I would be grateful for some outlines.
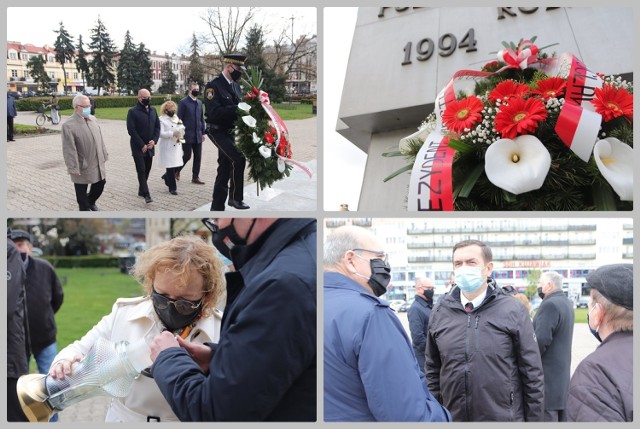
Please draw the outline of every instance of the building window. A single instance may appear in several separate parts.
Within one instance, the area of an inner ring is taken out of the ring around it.
[[[77,80],[78,78],[78,73],[76,72],[74,72],[73,77],[74,80]]]
[[[25,79],[28,79],[29,77],[29,71],[27,70],[25,70],[23,71]]]
[[[10,59],[13,60],[17,60],[17,53],[15,52],[10,52]]]
[[[55,72],[51,72],[50,75],[50,76],[52,80],[55,79]]]
[[[17,78],[18,76],[18,70],[16,69],[12,69],[11,72],[11,77]]]

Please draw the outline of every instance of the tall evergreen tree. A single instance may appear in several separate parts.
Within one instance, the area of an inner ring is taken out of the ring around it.
[[[190,44],[191,52],[189,58],[189,62],[187,78],[187,86],[192,82],[197,82],[200,86],[204,86],[204,77],[205,71],[199,51],[199,47],[197,39],[195,34],[193,32],[191,46]]]
[[[51,79],[47,73],[45,69],[45,60],[42,55],[37,55],[30,58],[26,65],[29,71],[30,75],[37,84],[38,89],[42,91],[50,91],[51,87],[50,83]]]
[[[78,40],[76,61],[75,62],[77,70],[81,72],[83,87],[85,86],[85,76],[88,79],[90,72],[88,62],[86,58],[86,52],[84,49],[82,38],[82,35],[79,35]]]
[[[113,72],[113,60],[117,53],[116,48],[99,16],[96,25],[91,31],[91,41],[88,45],[92,52],[93,58],[90,62],[90,79],[89,84],[97,89],[99,94],[101,88],[109,89],[115,83],[115,76]]]
[[[161,71],[162,75],[162,81],[161,85],[158,90],[160,94],[174,94],[176,89],[176,77],[172,69],[172,64],[170,59],[167,54],[166,61],[162,65]]]
[[[139,89],[137,79],[138,81],[137,74],[139,73],[140,65],[138,64],[137,53],[137,47],[133,42],[129,31],[127,30],[125,37],[123,48],[120,52],[120,56],[117,71],[117,79],[120,90],[129,94],[133,93]]]
[[[135,74],[134,93],[143,88],[147,89],[151,91],[153,84],[151,65],[151,61],[149,57],[150,53],[143,43],[140,43],[137,49],[135,58],[138,69],[137,73]]]
[[[67,91],[67,74],[65,68],[65,63],[71,63],[75,54],[75,48],[73,45],[73,39],[65,29],[62,21],[61,20],[59,30],[54,30],[58,35],[54,44],[56,53],[55,56],[56,61],[61,64],[63,72],[64,85],[63,89],[66,94]]]
[[[248,31],[243,52],[247,57],[245,64],[248,68],[253,67],[260,69],[262,72],[262,77],[264,81],[262,89],[269,93],[271,102],[280,102],[285,98],[286,92],[286,76],[280,75],[272,68],[268,65],[264,58],[264,34],[261,27],[257,25],[253,25]]]

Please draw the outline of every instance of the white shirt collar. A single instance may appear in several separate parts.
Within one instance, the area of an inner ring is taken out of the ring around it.
[[[227,77],[223,72],[222,74],[224,78],[225,78],[229,85],[231,85],[232,81],[231,79],[227,78]]]
[[[485,298],[489,287],[488,285],[483,292],[478,296],[474,299],[470,301],[470,300],[466,298],[462,291],[460,292],[460,296],[462,307],[464,308],[467,303],[470,302],[473,304],[473,308],[476,308],[480,306]]]

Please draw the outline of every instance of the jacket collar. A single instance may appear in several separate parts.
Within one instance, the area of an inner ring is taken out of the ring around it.
[[[377,301],[381,306],[389,306],[388,302],[376,296],[356,282],[343,274],[336,272],[324,272],[324,287],[328,289],[339,289],[352,291]]]

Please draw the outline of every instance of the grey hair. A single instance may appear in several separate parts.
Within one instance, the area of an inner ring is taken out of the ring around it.
[[[563,278],[558,272],[554,271],[546,271],[541,274],[541,279],[545,279],[550,282],[551,282],[554,288],[554,290],[562,290],[562,286]]]
[[[72,107],[75,109],[80,102],[81,98],[85,98],[88,99],[88,97],[82,94],[77,94],[72,100]]]
[[[360,242],[351,228],[340,228],[331,234],[325,239],[324,248],[323,263],[325,268],[337,266],[346,252],[355,248],[360,247]]]

